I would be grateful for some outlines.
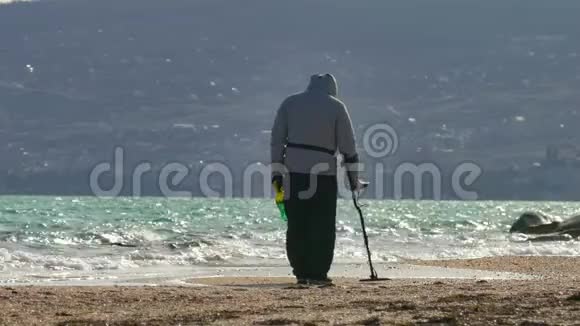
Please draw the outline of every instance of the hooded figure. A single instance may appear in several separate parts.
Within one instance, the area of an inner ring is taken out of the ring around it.
[[[329,74],[312,76],[306,91],[286,98],[278,109],[271,135],[271,155],[273,182],[276,186],[283,185],[286,196],[285,205],[288,222],[286,245],[288,258],[299,283],[331,283],[327,276],[333,259],[335,239],[336,206],[337,196],[337,154],[343,155],[346,165],[351,189],[355,190],[362,186],[353,165],[358,163],[353,127],[346,107],[337,97],[337,84],[335,78]]]

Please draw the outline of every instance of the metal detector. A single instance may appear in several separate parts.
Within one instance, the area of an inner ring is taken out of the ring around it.
[[[389,278],[379,278],[375,269],[372,262],[371,253],[369,246],[368,236],[366,230],[365,223],[362,211],[360,206],[358,203],[358,195],[356,191],[353,191],[352,194],[353,202],[355,207],[358,212],[360,219],[364,239],[364,243],[366,248],[368,258],[368,262],[370,270],[370,277],[366,279],[359,280],[362,282],[385,281],[390,280]]]

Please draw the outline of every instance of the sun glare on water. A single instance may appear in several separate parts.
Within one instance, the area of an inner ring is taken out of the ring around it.
[[[12,3],[19,2],[30,2],[35,0],[0,0],[0,5]]]

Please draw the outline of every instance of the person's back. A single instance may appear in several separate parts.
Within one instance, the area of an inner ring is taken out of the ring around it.
[[[290,173],[312,173],[314,168],[317,174],[336,175],[336,154],[337,150],[344,155],[347,161],[353,161],[357,159],[352,125],[345,105],[337,97],[337,86],[333,75],[313,75],[306,91],[289,97],[281,104],[272,132],[272,163],[283,163]]]
[[[276,188],[284,186],[287,197],[285,204],[288,221],[287,240],[286,244],[288,258],[299,283],[312,282],[329,282],[327,275],[333,259],[335,236],[336,206],[337,197],[336,158],[337,152],[341,153],[348,164],[359,163],[355,147],[354,133],[348,112],[344,104],[336,98],[337,92],[336,81],[332,75],[313,75],[306,91],[289,97],[283,102],[278,111],[272,131],[271,148],[273,182]],[[349,177],[352,189],[356,188],[359,184],[356,172],[350,172]]]

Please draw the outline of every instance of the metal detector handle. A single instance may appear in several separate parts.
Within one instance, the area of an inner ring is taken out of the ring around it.
[[[353,198],[353,199],[358,198],[363,191],[369,186],[369,182],[368,181],[360,180],[360,178],[357,182],[359,186],[356,189],[352,190]]]

